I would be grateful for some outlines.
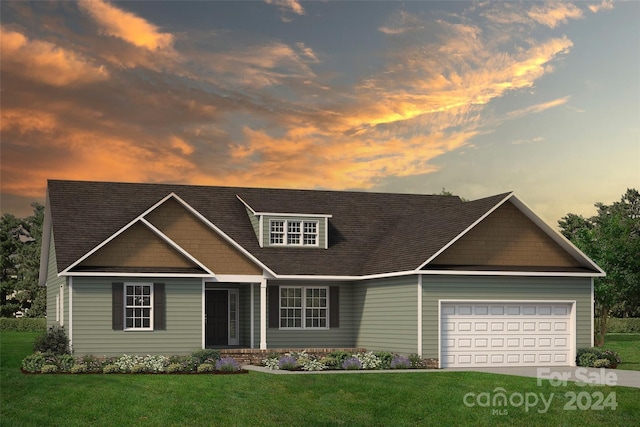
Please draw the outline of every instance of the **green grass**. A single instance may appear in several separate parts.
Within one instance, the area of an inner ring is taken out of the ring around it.
[[[273,375],[253,372],[242,375],[23,375],[19,370],[21,359],[30,353],[35,333],[4,332],[1,337],[1,404],[0,423],[4,426],[163,426],[167,425],[218,426],[236,425],[241,426],[356,426],[473,425],[546,426],[550,425],[603,426],[639,425],[640,419],[640,390],[622,387],[581,387],[571,384],[565,387],[553,387],[546,382],[538,387],[536,379],[480,373],[456,372],[439,372],[317,375]],[[515,393],[542,393],[547,400],[553,394],[552,403],[547,413],[538,413],[535,408],[527,412],[524,407],[508,406],[506,415],[493,415],[490,407],[468,407],[462,402],[466,393],[492,393],[498,387],[504,388],[509,396]],[[617,410],[564,410],[568,392],[593,394],[596,390],[608,395],[615,392]]]
[[[614,350],[620,355],[622,362],[618,367],[618,369],[631,370],[640,370],[640,334],[636,333],[621,333],[611,334],[612,333],[605,335],[605,343],[604,348]]]

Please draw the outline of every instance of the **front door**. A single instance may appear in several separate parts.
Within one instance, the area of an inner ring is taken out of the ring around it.
[[[238,289],[232,289],[230,290],[207,290],[205,302],[205,346],[210,347],[217,346],[238,345]]]

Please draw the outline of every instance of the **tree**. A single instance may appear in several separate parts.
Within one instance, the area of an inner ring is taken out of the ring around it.
[[[586,218],[570,213],[559,221],[561,232],[605,271],[608,276],[594,279],[594,289],[596,308],[596,345],[602,346],[607,329],[607,319],[613,314],[621,316],[640,316],[640,193],[634,189],[628,189],[619,201],[608,205],[596,202],[597,215],[590,218]]]
[[[5,317],[12,317],[20,310],[26,317],[40,317],[46,315],[46,289],[38,285],[38,281],[43,220],[44,216],[44,207],[37,203],[33,203],[34,214],[24,219],[19,219],[10,214],[4,214],[0,220],[1,275],[0,294],[0,316]]]

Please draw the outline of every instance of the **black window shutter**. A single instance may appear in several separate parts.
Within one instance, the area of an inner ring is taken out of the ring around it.
[[[339,327],[339,286],[331,286],[329,289],[329,299],[330,311],[329,328],[335,328]]]
[[[112,330],[124,330],[124,283],[112,283]]]
[[[279,286],[270,286],[267,288],[268,292],[268,315],[269,313],[268,326],[270,328],[279,328]]]
[[[163,283],[154,283],[153,289],[154,295],[153,297],[154,301],[154,330],[162,330],[166,329],[166,309],[165,284]]]

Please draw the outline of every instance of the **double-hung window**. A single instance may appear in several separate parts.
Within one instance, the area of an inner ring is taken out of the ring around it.
[[[302,246],[318,246],[318,221],[290,220],[271,219],[270,225],[269,241],[271,245]]]
[[[280,328],[323,329],[328,328],[328,310],[329,304],[327,287],[290,287],[280,286]]]
[[[153,284],[125,284],[125,330],[153,330]]]

